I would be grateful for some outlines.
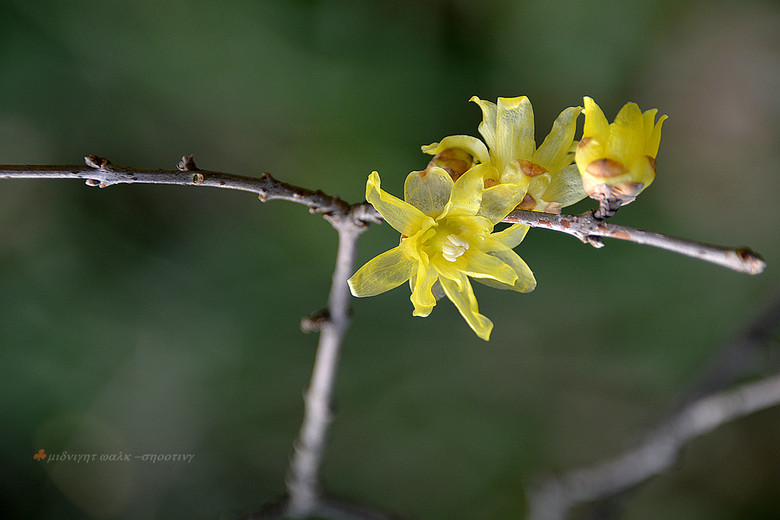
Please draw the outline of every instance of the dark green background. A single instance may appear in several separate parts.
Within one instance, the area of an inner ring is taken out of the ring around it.
[[[527,296],[477,288],[481,310],[496,323],[491,342],[479,341],[446,300],[426,319],[412,318],[407,287],[353,303],[354,321],[345,345],[336,395],[336,417],[323,470],[326,489],[349,499],[420,519],[522,518],[525,485],[541,475],[594,462],[631,446],[699,372],[721,343],[736,334],[777,290],[780,220],[776,150],[780,135],[780,13],[776,2],[580,1],[357,1],[37,2],[5,0],[0,8],[0,164],[78,164],[87,153],[105,156],[118,165],[172,169],[182,154],[193,154],[200,168],[252,175],[267,171],[280,179],[360,202],[368,173],[378,169],[387,190],[400,195],[404,176],[428,163],[418,147],[451,134],[476,134],[481,111],[468,98],[529,95],[542,139],[559,111],[594,96],[610,118],[629,99],[667,114],[656,183],[614,221],[713,243],[752,246],[770,264],[763,276],[751,277],[658,250],[612,241],[597,251],[568,236],[533,229],[518,250],[537,275],[538,289]],[[325,305],[334,260],[336,232],[302,206],[276,201],[263,205],[250,195],[231,191],[158,186],[119,186],[99,191],[75,181],[0,180],[0,378],[2,505],[13,518],[221,518],[254,510],[281,494],[317,339],[299,332],[299,319]],[[676,468],[651,482],[629,501],[625,518],[776,518],[780,507],[780,412],[774,408],[693,442]],[[193,453],[192,463],[40,463],[31,456],[40,449],[56,453]],[[375,225],[360,240],[360,264],[397,243],[396,231]]]

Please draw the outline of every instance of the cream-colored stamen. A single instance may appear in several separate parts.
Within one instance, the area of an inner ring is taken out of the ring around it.
[[[447,261],[454,262],[461,256],[462,256],[469,247],[469,242],[457,235],[449,234],[447,237],[446,241],[442,246],[442,255]]]

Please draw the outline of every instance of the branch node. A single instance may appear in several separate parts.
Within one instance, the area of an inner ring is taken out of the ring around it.
[[[302,332],[307,333],[315,332],[320,330],[324,324],[330,321],[330,314],[327,309],[323,309],[301,319],[300,326]]]
[[[603,239],[599,236],[587,235],[583,241],[587,243],[593,247],[599,249],[605,246]]]
[[[384,221],[379,213],[367,202],[362,202],[364,203],[353,205],[350,210],[350,211],[353,222],[361,228],[367,227],[371,224],[380,224]]]
[[[87,186],[96,187],[103,187],[103,186],[100,180],[96,179],[88,178],[90,179],[86,179],[85,183]]]
[[[194,171],[198,170],[194,160],[193,155],[186,156],[182,156],[182,159],[178,162],[177,167],[179,170],[184,172],[189,171]]]
[[[103,171],[110,171],[110,161],[106,158],[95,155],[89,155],[84,157],[85,162],[89,167]]]

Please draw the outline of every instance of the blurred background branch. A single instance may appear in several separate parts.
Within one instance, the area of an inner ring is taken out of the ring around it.
[[[687,391],[681,400],[684,405],[677,409],[652,430],[640,445],[618,456],[596,463],[589,467],[570,471],[539,483],[529,490],[529,520],[564,520],[578,506],[595,502],[603,502],[623,495],[648,479],[664,472],[677,462],[684,446],[696,438],[752,413],[780,405],[780,374],[774,374],[759,380],[753,380],[726,391],[720,391],[724,386],[738,377],[744,378],[754,366],[750,361],[759,350],[769,345],[780,326],[780,297],[776,297],[739,338],[729,343],[711,364],[713,369],[702,372],[704,377]],[[619,518],[620,507],[615,504],[606,509],[602,503],[598,519]]]

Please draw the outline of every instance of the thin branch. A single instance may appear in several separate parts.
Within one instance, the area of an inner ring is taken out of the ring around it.
[[[614,224],[597,219],[589,212],[579,215],[559,215],[521,210],[515,210],[503,221],[550,229],[572,235],[595,247],[603,247],[602,237],[624,240],[667,250],[712,263],[737,271],[752,274],[760,274],[767,265],[758,254],[747,248],[728,248],[691,241],[655,232]]]
[[[91,155],[84,158],[87,166],[36,166],[0,165],[0,178],[63,178],[84,180],[90,186],[106,187],[118,184],[142,183],[213,187],[231,189],[256,193],[262,201],[277,199],[287,200],[307,205],[311,213],[336,214],[347,214],[352,206],[337,197],[280,182],[266,173],[256,178],[197,169],[191,156],[182,157],[177,170],[143,169],[122,167],[110,163],[107,159]],[[613,224],[594,218],[591,212],[580,215],[559,215],[521,210],[514,210],[504,222],[520,223],[570,234],[595,247],[603,247],[602,237],[620,239],[664,249],[723,266],[741,272],[758,275],[765,269],[765,262],[758,254],[747,248],[734,249],[700,243],[645,230]],[[381,221],[381,216],[370,206],[364,203],[362,210],[354,215],[364,223]]]
[[[299,436],[294,445],[294,452],[291,459],[286,482],[288,497],[285,514],[294,518],[310,516],[323,507],[319,484],[319,471],[324,454],[328,430],[332,417],[330,406],[337,373],[341,346],[350,321],[350,297],[347,280],[354,270],[357,240],[366,227],[355,223],[361,220],[347,216],[327,217],[338,232],[338,248],[335,268],[326,311],[318,313],[316,319],[306,321],[310,327],[315,323],[320,329],[320,337],[310,383],[304,397],[304,416]]]
[[[277,199],[286,200],[306,205],[311,213],[336,214],[345,215],[351,213],[352,206],[336,196],[329,196],[318,190],[314,191],[278,181],[266,173],[256,178],[198,169],[191,156],[184,156],[175,170],[130,168],[114,165],[104,158],[92,155],[85,157],[85,166],[63,165],[0,165],[0,179],[83,179],[87,185],[103,188],[119,184],[156,184],[207,187],[230,189],[255,193],[262,202]],[[352,213],[358,218],[366,217],[366,222],[377,220],[369,211],[362,210]]]
[[[780,373],[765,379],[740,386],[730,391],[708,396],[692,403],[653,432],[640,446],[617,457],[588,468],[571,471],[559,477],[548,480],[529,493],[529,520],[562,520],[573,507],[620,493],[669,468],[677,460],[680,449],[695,438],[710,432],[724,424],[761,410],[780,405]]]

